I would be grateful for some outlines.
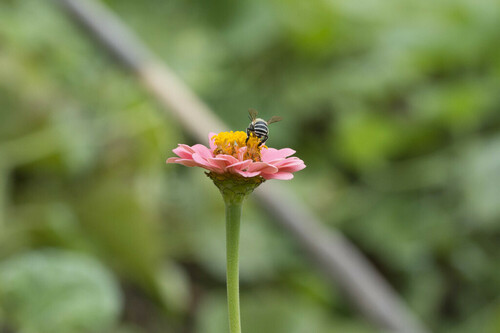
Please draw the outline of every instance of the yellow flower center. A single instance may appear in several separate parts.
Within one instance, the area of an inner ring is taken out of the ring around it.
[[[239,150],[244,147],[247,147],[247,149],[243,155],[243,160],[250,159],[254,161],[261,161],[261,156],[260,151],[262,147],[266,147],[264,145],[258,146],[260,142],[260,139],[251,133],[248,142],[246,133],[242,131],[237,131],[235,132],[232,131],[228,132],[222,132],[212,137],[217,148],[214,151],[214,156],[221,154],[231,155],[238,158]]]

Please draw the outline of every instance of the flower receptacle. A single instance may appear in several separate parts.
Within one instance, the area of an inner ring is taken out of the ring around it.
[[[221,193],[225,202],[228,203],[239,203],[243,202],[246,197],[253,192],[255,188],[256,188],[266,180],[260,176],[252,177],[242,177],[238,175],[234,174],[220,174],[212,172],[207,172],[206,175],[211,178],[215,185],[217,186]]]

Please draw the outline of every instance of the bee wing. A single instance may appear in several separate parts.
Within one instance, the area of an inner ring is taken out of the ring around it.
[[[267,123],[270,124],[276,122],[281,121],[283,118],[279,116],[274,116],[270,118]]]
[[[252,108],[248,110],[250,117],[250,118],[253,122],[257,117],[258,113],[257,110],[256,110]]]

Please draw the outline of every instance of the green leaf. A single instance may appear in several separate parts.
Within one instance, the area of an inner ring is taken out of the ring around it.
[[[6,324],[22,332],[45,333],[63,333],[94,332],[111,328],[115,323],[121,310],[121,296],[116,282],[109,272],[98,262],[91,258],[74,253],[55,250],[44,250],[20,255],[2,263],[0,267],[0,307],[5,316]]]

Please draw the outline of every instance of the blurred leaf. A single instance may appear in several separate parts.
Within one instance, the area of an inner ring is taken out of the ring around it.
[[[16,328],[23,332],[59,332],[63,333],[90,332],[110,329],[117,321],[121,306],[121,296],[116,282],[111,274],[99,263],[92,258],[73,253],[54,250],[44,250],[21,255],[0,263],[0,303],[8,325]]]
[[[361,333],[375,332],[362,324],[352,324],[317,307],[314,303],[283,290],[276,289],[265,289],[258,293],[242,293],[241,297],[242,327],[247,333],[254,333],[270,331],[277,333],[302,333],[307,332],[330,333],[338,332]],[[212,294],[205,298],[201,306],[199,319],[196,332],[203,333],[228,332],[226,301],[223,294]]]
[[[464,198],[466,213],[471,219],[469,225],[472,228],[499,228],[498,219],[500,216],[500,179],[498,176],[500,173],[500,136],[494,136],[486,140],[482,141],[470,142],[462,151],[459,162],[462,167],[456,170],[455,178],[456,177]]]
[[[153,211],[146,210],[141,204],[135,192],[126,183],[125,179],[115,176],[108,176],[99,183],[89,187],[79,204],[78,211],[85,228],[94,238],[107,261],[116,269],[130,279],[138,283],[151,293],[159,297],[163,297],[163,301],[174,310],[180,310],[186,306],[187,296],[186,280],[175,265],[164,265],[162,241],[158,220]],[[168,288],[163,284],[169,281],[174,285]],[[170,266],[174,271],[169,271]]]
[[[398,128],[390,123],[389,120],[374,114],[351,111],[343,117],[343,122],[339,123],[341,127],[339,133],[340,137],[336,141],[339,149],[339,153],[350,163],[356,167],[363,168],[367,168],[380,165],[388,154],[394,151],[400,141],[397,140],[398,132]]]

